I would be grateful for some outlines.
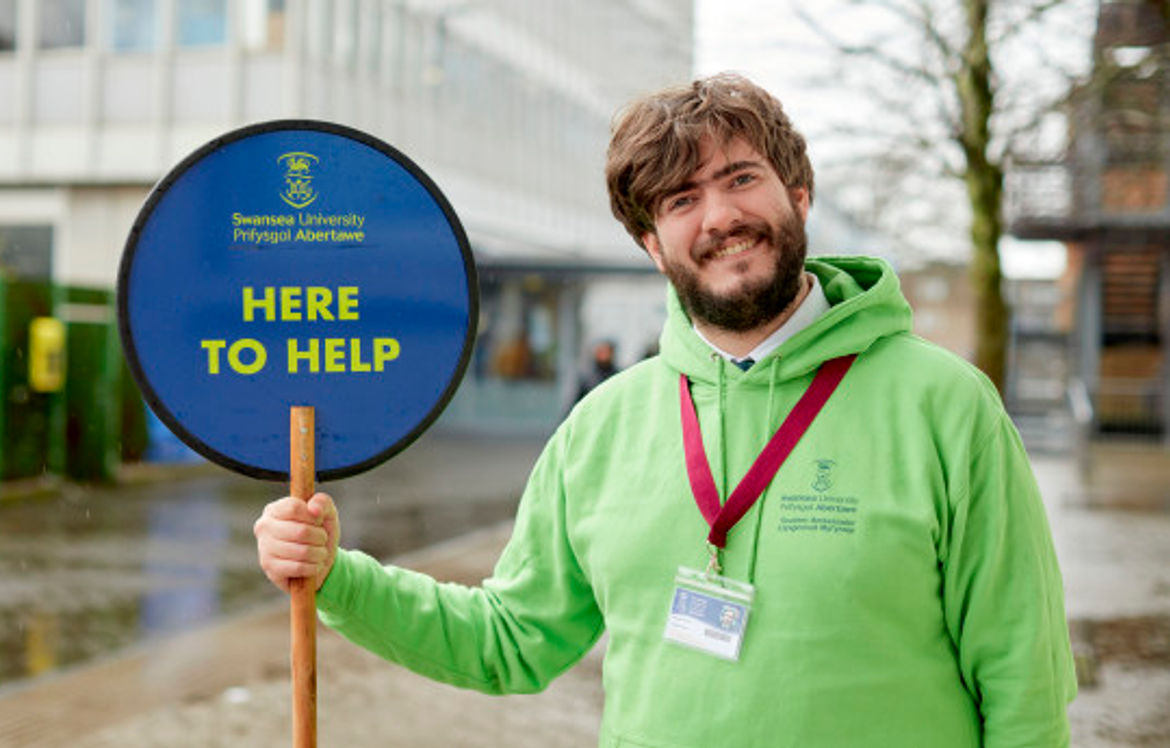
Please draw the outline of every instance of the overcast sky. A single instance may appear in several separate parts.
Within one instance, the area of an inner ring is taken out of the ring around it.
[[[800,22],[787,12],[787,0],[696,0],[696,70],[700,76],[726,70],[734,70],[744,73],[779,97],[792,117],[803,130],[823,121],[830,112],[832,92],[816,92],[801,84],[809,69],[825,64],[825,49]],[[876,20],[872,12],[857,11],[849,15],[850,27],[857,29],[869,29]],[[846,33],[850,30],[837,25],[837,30]]]
[[[708,74],[729,69],[743,72],[781,98],[793,118],[810,130],[835,113],[839,115],[843,107],[842,92],[823,87],[812,89],[806,85],[810,71],[822,69],[827,63],[826,47],[789,9],[792,0],[695,0],[695,63],[698,74]],[[1005,64],[1023,67],[1031,63],[1024,58],[1030,49],[1041,46],[1064,64],[1071,66],[1088,60],[1090,38],[1098,0],[1065,0],[1065,9],[1051,12],[1056,34],[1046,34],[1042,30],[1018,47],[1019,60],[1014,59]],[[809,12],[822,19],[832,19],[826,25],[841,39],[856,41],[872,37],[874,31],[894,28],[887,12],[854,0],[819,0],[817,4],[802,3]],[[851,5],[847,12],[832,11],[844,4]],[[1083,33],[1069,32],[1079,28]]]

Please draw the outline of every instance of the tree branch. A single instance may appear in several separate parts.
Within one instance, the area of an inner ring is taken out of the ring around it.
[[[1026,29],[1050,11],[1060,6],[1067,4],[1068,0],[1045,0],[1029,8],[1027,14],[1022,18],[1009,24],[1004,24],[1000,33],[995,35],[989,34],[988,43],[990,47],[997,47],[1014,37],[1018,32]],[[1013,4],[1009,3],[1009,7]]]
[[[931,70],[928,60],[916,66],[894,56],[881,46],[880,42],[872,40],[863,44],[851,44],[839,38],[803,7],[790,1],[789,6],[801,21],[835,52],[843,57],[862,59],[879,65],[895,75],[906,79],[907,83],[922,86],[916,97],[930,96],[934,102],[932,108],[935,115],[949,131],[956,133],[961,129],[960,116],[947,94],[955,89],[959,65],[958,54],[933,23],[930,9],[923,1],[916,5],[921,14],[917,16],[909,9],[887,0],[850,0],[850,4],[871,3],[895,15],[905,23],[913,25],[915,31],[936,42],[934,46],[940,55],[941,72]],[[905,109],[906,102],[894,102],[884,99],[883,104]],[[865,90],[865,96],[872,98],[877,94],[871,83]]]
[[[933,17],[933,10],[926,0],[919,0],[914,5],[914,10],[888,0],[851,0],[853,4],[882,8],[901,20],[911,28],[921,32],[924,38],[940,55],[944,59],[953,59],[958,53],[956,48],[941,32]]]
[[[938,85],[941,77],[924,68],[913,66],[897,58],[875,44],[849,44],[832,33],[802,7],[794,4],[789,5],[804,24],[827,44],[840,54],[851,57],[863,57],[882,66],[899,75],[931,85]]]

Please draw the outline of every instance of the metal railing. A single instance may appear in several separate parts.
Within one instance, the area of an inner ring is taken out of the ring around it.
[[[1112,377],[1102,378],[1093,394],[1094,409],[1097,431],[1138,435],[1157,435],[1162,433],[1165,426],[1163,422],[1164,411],[1161,384],[1157,378],[1133,378]]]
[[[1058,162],[1015,164],[1005,177],[1004,217],[1009,226],[1023,221],[1063,221],[1073,216],[1074,178],[1067,164]]]
[[[1083,466],[1087,464],[1088,451],[1093,431],[1094,411],[1092,398],[1084,380],[1078,377],[1072,377],[1069,381],[1066,394],[1069,410],[1072,416],[1075,431],[1074,442],[1074,450],[1079,463]]]

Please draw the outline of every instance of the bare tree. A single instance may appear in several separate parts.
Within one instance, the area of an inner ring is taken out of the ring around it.
[[[875,112],[862,123],[834,127],[835,137],[860,143],[849,156],[851,173],[856,173],[858,159],[869,158],[874,175],[888,189],[869,218],[891,233],[905,234],[915,220],[936,220],[948,211],[969,221],[970,275],[976,307],[975,362],[1002,391],[1009,330],[1009,311],[1004,301],[998,245],[1003,232],[1002,205],[1005,167],[1021,143],[1035,141],[1053,113],[1061,112],[1069,88],[1089,59],[1087,40],[1092,28],[1092,0],[842,0],[813,10],[797,1],[791,4],[793,12],[828,47],[837,63],[818,79],[818,85],[854,90]],[[957,211],[946,187],[911,195],[902,188],[914,176],[940,179],[963,185],[965,211]],[[845,33],[849,14],[865,13],[870,18],[862,35]],[[933,200],[937,209],[928,212],[916,205],[917,218],[907,219],[909,205]]]

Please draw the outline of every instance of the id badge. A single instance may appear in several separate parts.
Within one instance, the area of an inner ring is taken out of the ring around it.
[[[707,573],[681,566],[675,579],[674,591],[664,634],[665,639],[727,660],[738,661],[754,594],[754,586],[711,573]]]

